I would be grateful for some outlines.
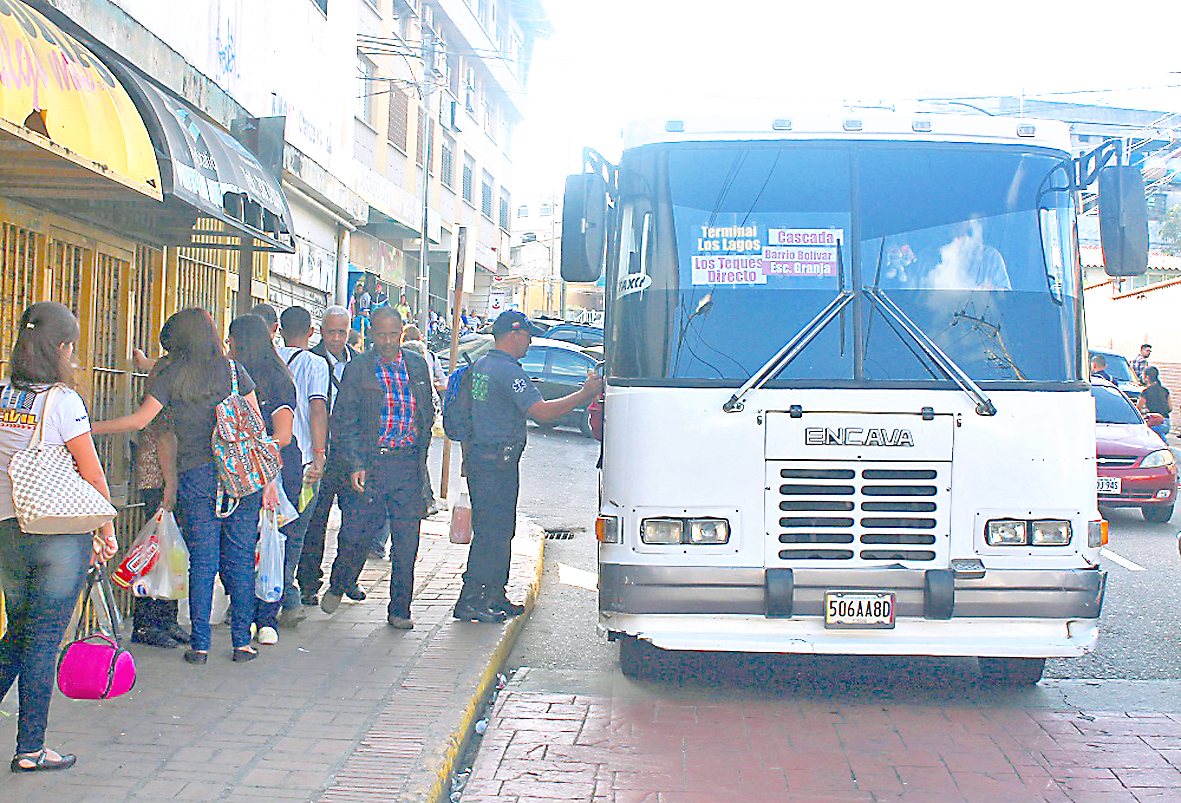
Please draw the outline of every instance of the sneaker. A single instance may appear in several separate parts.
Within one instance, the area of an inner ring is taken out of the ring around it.
[[[398,617],[393,615],[389,615],[387,621],[390,626],[396,629],[403,630],[410,630],[414,628],[414,621],[408,617]]]
[[[343,595],[330,590],[324,593],[320,601],[320,608],[324,613],[331,614],[337,610],[341,602]]]
[[[494,611],[500,611],[510,618],[518,616],[524,613],[525,609],[524,605],[513,603],[503,594],[490,596],[488,607]]]
[[[264,626],[258,630],[257,640],[260,645],[273,645],[278,643],[279,637],[275,628],[268,626]]]
[[[285,608],[282,610],[278,618],[278,626],[281,628],[293,628],[303,621],[307,619],[307,614],[302,610],[302,606],[297,607]]]
[[[486,623],[503,622],[507,617],[503,611],[493,610],[481,599],[475,600],[461,600],[456,603],[453,610],[453,616],[456,620]]]
[[[367,593],[357,584],[355,584],[345,592],[345,596],[355,601],[364,601],[367,597]]]

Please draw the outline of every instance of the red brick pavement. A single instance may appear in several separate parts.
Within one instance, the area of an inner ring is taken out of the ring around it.
[[[1028,801],[1181,801],[1181,714],[1102,714],[957,704],[935,706],[919,703],[796,699],[705,703],[533,691],[520,674],[500,697],[464,795],[462,803],[534,803],[573,800],[597,803],[703,803],[710,801],[974,801],[997,803]]]

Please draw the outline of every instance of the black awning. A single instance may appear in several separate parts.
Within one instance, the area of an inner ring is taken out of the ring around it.
[[[192,244],[218,248],[219,240],[227,241],[220,247],[237,247],[237,240],[248,240],[259,250],[295,253],[290,209],[279,182],[251,153],[229,134],[206,119],[191,105],[156,86],[121,64],[114,64],[113,68],[142,115],[157,153],[165,204],[179,200],[196,211],[197,216],[221,222],[212,226],[200,225],[192,233]]]

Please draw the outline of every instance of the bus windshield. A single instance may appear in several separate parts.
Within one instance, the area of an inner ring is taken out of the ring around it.
[[[999,146],[901,143],[775,143],[651,145],[625,154],[620,166],[617,232],[610,272],[609,373],[613,379],[678,384],[738,386],[843,293],[854,297],[768,385],[779,386],[895,384],[943,386],[950,380],[871,296],[879,292],[976,382],[1077,382],[1082,374],[1081,287],[1073,233],[1073,201],[1064,153]]]

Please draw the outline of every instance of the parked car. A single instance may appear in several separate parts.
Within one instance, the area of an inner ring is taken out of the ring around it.
[[[604,332],[602,327],[583,324],[559,323],[548,330],[545,335],[548,339],[564,341],[580,346],[602,346],[604,339]]]
[[[1127,358],[1116,352],[1104,349],[1094,349],[1090,349],[1089,356],[1102,355],[1105,359],[1107,364],[1106,371],[1111,377],[1115,385],[1134,402],[1138,400],[1143,389],[1133,371]]]
[[[458,343],[457,366],[469,362],[474,362],[493,348],[494,338],[489,334],[468,333],[461,336]],[[450,350],[449,346],[439,349],[435,353],[442,360],[444,368],[449,367]]]
[[[1091,390],[1096,406],[1097,489],[1100,508],[1139,507],[1145,520],[1152,522],[1167,522],[1173,515],[1178,477],[1175,458],[1160,436],[1150,429],[1146,419],[1120,390],[1105,380],[1093,378]]]
[[[534,338],[526,355],[520,362],[526,372],[546,400],[562,397],[577,390],[585,380],[588,372],[597,370],[599,362],[573,344],[547,338]],[[561,425],[576,427],[587,437],[592,436],[588,412],[585,405],[577,408],[554,424],[540,425],[546,427]]]

